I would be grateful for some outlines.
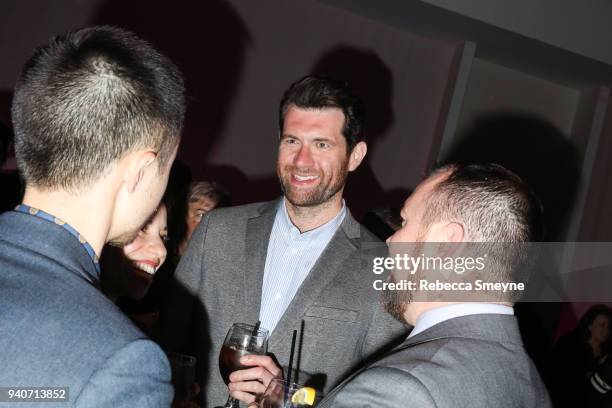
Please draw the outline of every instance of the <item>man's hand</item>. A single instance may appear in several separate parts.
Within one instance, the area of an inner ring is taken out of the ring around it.
[[[264,393],[271,380],[276,378],[283,379],[283,372],[281,368],[277,366],[271,357],[259,355],[246,355],[241,358],[240,363],[251,368],[235,371],[230,375],[229,392],[231,396],[247,404],[252,404],[255,400],[256,396]]]

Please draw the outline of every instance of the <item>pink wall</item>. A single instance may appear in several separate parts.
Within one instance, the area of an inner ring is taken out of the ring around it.
[[[185,73],[190,97],[187,124],[179,158],[189,166],[195,177],[213,177],[221,179],[232,191],[238,202],[271,198],[278,194],[274,165],[276,155],[277,109],[282,92],[293,81],[311,72],[315,72],[349,79],[365,97],[370,125],[367,130],[370,146],[367,163],[351,178],[347,202],[358,214],[371,206],[399,205],[408,192],[419,180],[437,146],[438,135],[446,114],[445,96],[454,79],[453,57],[462,44],[435,40],[411,34],[313,1],[303,0],[233,0],[181,1],[168,4],[106,0],[20,2],[3,1],[0,10],[0,54],[5,62],[0,65],[0,120],[6,120],[11,88],[22,64],[36,44],[42,43],[50,36],[76,27],[94,24],[112,24],[130,28],[169,54]]]
[[[586,241],[612,241],[612,231],[609,226],[612,225],[612,190],[612,179],[610,171],[610,164],[612,157],[612,103],[608,103],[608,107],[606,112],[598,148],[585,205],[579,238],[579,240]]]
[[[283,91],[291,82],[310,72],[325,73],[351,80],[366,98],[370,119],[367,134],[370,144],[367,162],[350,178],[346,201],[358,216],[372,206],[399,205],[436,155],[456,74],[461,43],[440,41],[416,35],[310,0],[200,0],[164,2],[105,0],[41,0],[35,1],[3,0],[0,5],[0,121],[8,122],[11,90],[23,63],[34,47],[53,35],[78,27],[95,24],[114,24],[134,30],[168,54],[185,72],[189,94],[188,118],[179,158],[189,166],[195,177],[215,177],[227,185],[238,203],[273,198],[278,192],[274,168],[276,146],[278,102]],[[585,211],[590,217],[585,219],[581,233],[583,239],[609,240],[612,197],[608,166],[612,145],[612,115],[610,110]],[[578,304],[563,311],[559,333],[572,327],[588,305]]]

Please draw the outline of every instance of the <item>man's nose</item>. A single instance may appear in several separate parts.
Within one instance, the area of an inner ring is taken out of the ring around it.
[[[312,155],[308,146],[301,146],[300,149],[294,159],[294,165],[295,165],[299,167],[311,167],[313,163],[313,159]]]

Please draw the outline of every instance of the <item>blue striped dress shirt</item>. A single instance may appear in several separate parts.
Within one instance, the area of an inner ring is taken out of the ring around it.
[[[313,266],[343,221],[347,211],[344,201],[338,214],[331,220],[318,228],[302,233],[295,226],[290,219],[283,198],[278,207],[268,246],[263,279],[261,304],[259,316],[262,326],[272,332],[278,323]]]

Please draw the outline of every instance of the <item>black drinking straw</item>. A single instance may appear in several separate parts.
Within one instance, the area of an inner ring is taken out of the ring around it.
[[[287,399],[290,386],[291,382],[292,372],[293,366],[293,362],[295,347],[296,342],[297,330],[293,330],[292,340],[290,354],[287,382],[287,386],[285,394],[285,400]]]
[[[299,376],[301,365],[301,356],[302,356],[301,352],[303,347],[304,333],[304,324],[305,324],[304,320],[302,320],[299,335],[299,339],[297,343],[297,352],[295,365],[296,365],[295,371],[296,370],[294,382],[299,383]]]
[[[248,348],[253,349],[253,350],[257,349],[257,340],[259,336],[259,330],[261,322],[262,321],[258,320],[252,331],[251,336],[249,340]]]
[[[257,337],[261,322],[259,319],[254,327],[252,334],[252,337]]]

